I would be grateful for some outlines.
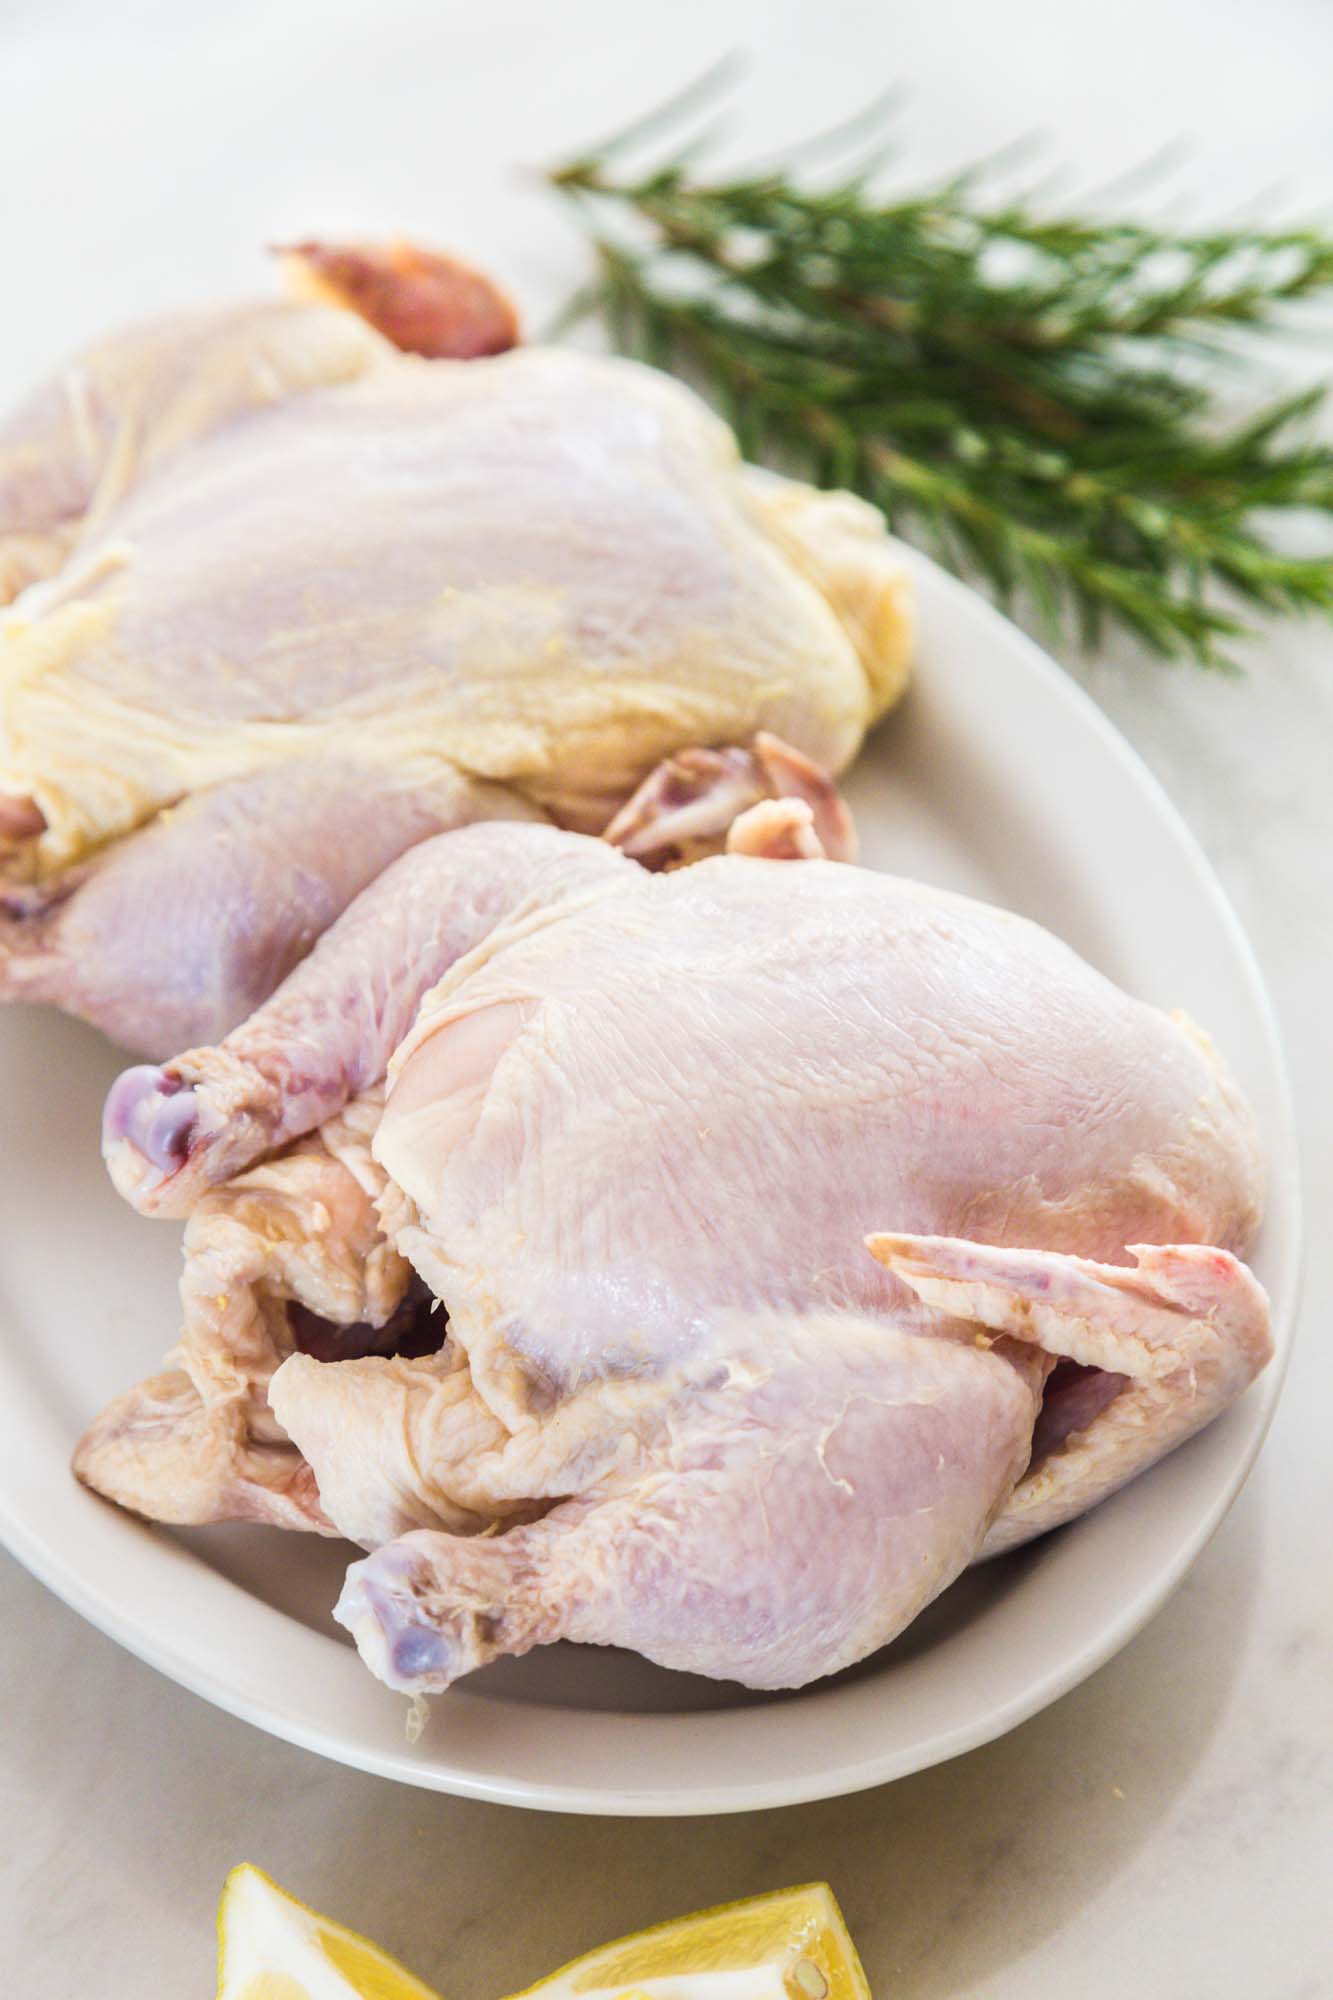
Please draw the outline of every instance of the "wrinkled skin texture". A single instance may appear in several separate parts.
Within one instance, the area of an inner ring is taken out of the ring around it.
[[[0,788],[0,996],[53,1000],[148,1054],[218,1038],[250,1013],[348,900],[412,841],[502,809],[599,832],[662,762],[693,746],[751,757],[751,740],[769,731],[822,770],[838,772],[903,685],[911,634],[905,580],[878,515],[847,495],[824,495],[741,465],[730,433],[680,383],[629,362],[538,348],[506,351],[513,315],[483,279],[399,246],[378,256],[306,245],[302,268],[319,298],[192,315],[120,335],[80,357],[0,429],[0,605]],[[157,910],[193,905],[179,968],[172,964]],[[761,756],[740,778],[752,801],[785,791]],[[631,834],[652,860],[654,801]],[[146,953],[155,973],[129,1004],[135,968]],[[265,911],[264,948],[251,950],[250,912]]]
[[[767,1686],[799,1685],[882,1646],[969,1562],[1082,1512],[1218,1413],[1268,1359],[1267,1302],[1238,1257],[1257,1224],[1262,1178],[1249,1114],[1203,1035],[1121,993],[1036,925],[961,898],[827,861],[724,856],[653,877],[605,845],[544,827],[491,825],[442,836],[387,870],[266,1008],[221,1050],[196,1052],[186,1073],[132,1072],[108,1107],[108,1157],[117,1182],[141,1206],[200,1215],[340,1130],[303,1137],[349,1091],[382,1239],[445,1306],[448,1339],[417,1359],[376,1350],[322,1362],[282,1333],[257,1355],[219,1327],[194,1350],[197,1389],[249,1409],[246,1438],[289,1440],[330,1524],[375,1552],[351,1570],[337,1614],[390,1686],[433,1692],[490,1658],[561,1638],[630,1646],[665,1664]],[[91,1484],[152,1514],[189,1479],[159,1424],[133,1490],[86,1445],[78,1469]],[[293,1211],[312,1286],[330,1234]],[[784,807],[784,838],[810,828],[809,805]],[[267,1283],[259,1228],[252,1283]]]

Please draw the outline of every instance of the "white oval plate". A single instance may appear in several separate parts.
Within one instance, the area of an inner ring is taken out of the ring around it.
[[[909,555],[919,586],[923,638],[916,687],[867,751],[849,786],[868,863],[1004,903],[1042,921],[1134,994],[1192,1012],[1219,1040],[1257,1110],[1272,1166],[1268,1219],[1252,1261],[1273,1298],[1279,1354],[1253,1391],[1208,1431],[1073,1528],[962,1579],[892,1647],[848,1673],[795,1695],[770,1697],[659,1670],[627,1654],[562,1646],[486,1669],[437,1702],[421,1740],[407,1743],[403,1703],[371,1680],[328,1617],[349,1552],[340,1545],[241,1526],[179,1533],[147,1527],[81,1491],[66,1469],[73,1441],[103,1401],[154,1366],[175,1335],[176,1229],[136,1219],[104,1181],[96,1148],[100,1102],[119,1060],[94,1034],[48,1013],[0,1010],[0,1251],[0,1534],[25,1564],[85,1617],[163,1672],[240,1717],[325,1755],[417,1785],[531,1807],[613,1814],[680,1814],[752,1809],[836,1795],[913,1772],[994,1738],[1073,1687],[1126,1643],[1179,1583],[1243,1483],[1275,1407],[1290,1344],[1299,1260],[1299,1197],[1295,1146],[1279,1048],[1261,979],[1242,932],[1194,840],[1145,768],[1080,689],[1002,617],[923,558]]]

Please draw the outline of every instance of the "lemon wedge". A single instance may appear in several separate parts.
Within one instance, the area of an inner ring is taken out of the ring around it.
[[[286,1893],[259,1869],[246,1863],[233,1869],[227,1877],[218,1911],[219,1951],[218,2000],[439,2000],[439,1996],[373,1943],[315,1912]]]
[[[826,1884],[810,1884],[736,1902],[666,1923],[599,1948],[529,1988],[515,2000],[754,2000],[871,2000],[865,1975],[833,1893]]]
[[[865,1976],[835,1899],[826,1884],[811,1884],[729,1904],[660,1925],[598,1948],[529,1988],[515,2000],[871,2000]],[[247,1864],[231,1870],[219,1907],[219,2000],[439,2000],[437,1995],[375,1945],[289,1896],[259,1869]]]

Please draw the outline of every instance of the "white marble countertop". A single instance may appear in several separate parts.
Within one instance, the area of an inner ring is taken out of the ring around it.
[[[456,2000],[493,2000],[603,1937],[703,1904],[814,1876],[833,1881],[881,2000],[1064,2000],[1319,2000],[1333,1991],[1333,1575],[1325,1548],[1333,1506],[1333,1231],[1333,1034],[1333,631],[1286,626],[1253,647],[1247,677],[1226,681],[1119,657],[1084,678],[1164,781],[1211,854],[1254,940],[1279,1006],[1303,1131],[1311,1237],[1302,1334],[1284,1403],[1255,1478],[1185,1586],[1139,1639],[1088,1684],[1002,1742],[920,1777],[846,1801],[709,1824],[557,1820],[408,1791],[322,1762],[214,1711],[121,1652],[0,1557],[0,1987],[53,2000],[211,1993],[213,1908],[226,1867],[244,1857],[393,1947]],[[71,341],[120,318],[262,282],[256,246],[297,232],[405,229],[471,251],[538,309],[561,295],[577,265],[569,227],[511,168],[557,154],[693,75],[729,46],[753,53],[736,131],[754,150],[831,121],[887,80],[911,85],[903,139],[922,168],[960,161],[1039,130],[1076,191],[1182,137],[1191,149],[1176,177],[1183,213],[1217,213],[1251,196],[1305,210],[1333,198],[1333,14],[1322,0],[974,0],[875,9],[846,0],[689,0],[653,10],[598,0],[230,5],[16,1],[0,21],[0,171],[5,223],[0,379],[5,399]]]

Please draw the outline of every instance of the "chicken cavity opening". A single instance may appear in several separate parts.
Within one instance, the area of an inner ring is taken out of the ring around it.
[[[296,1350],[320,1362],[336,1362],[373,1356],[419,1358],[438,1352],[445,1342],[449,1315],[423,1280],[414,1275],[397,1307],[382,1326],[375,1327],[365,1320],[343,1325],[329,1320],[293,1298],[286,1303],[287,1324]]]
[[[1064,1448],[1070,1438],[1086,1431],[1128,1384],[1128,1376],[1082,1365],[1068,1358],[1061,1358],[1052,1370],[1044,1388],[1042,1405],[1034,1427],[1032,1450],[1026,1477]]]

